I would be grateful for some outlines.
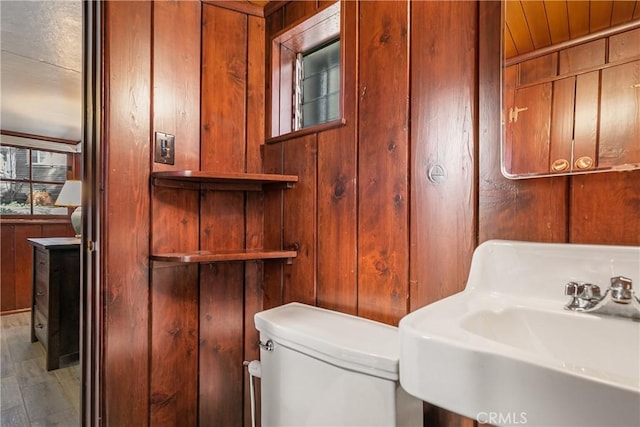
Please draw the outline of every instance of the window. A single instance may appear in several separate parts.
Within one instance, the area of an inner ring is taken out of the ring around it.
[[[2,146],[0,150],[0,215],[67,215],[67,208],[53,205],[67,177],[68,155],[64,153],[20,147]]]
[[[315,15],[276,35],[272,41],[271,138],[341,119],[341,74],[340,11],[340,2],[336,2],[318,11]]]
[[[340,40],[335,40],[330,43],[308,53],[299,53],[296,63],[297,82],[295,92],[296,107],[294,115],[295,119],[294,128],[296,130],[332,121],[340,118]]]

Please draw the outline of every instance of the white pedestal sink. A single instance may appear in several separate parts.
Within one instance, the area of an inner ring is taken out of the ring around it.
[[[563,308],[570,298],[564,295],[564,285],[571,281],[585,281],[606,288],[612,276],[625,276],[633,281],[636,292],[640,293],[640,247],[533,243],[504,241],[489,241],[479,246],[474,254],[469,280],[463,292],[424,307],[404,317],[400,323],[400,381],[405,390],[420,399],[487,424],[543,426],[640,426],[640,322],[621,318],[568,311]]]

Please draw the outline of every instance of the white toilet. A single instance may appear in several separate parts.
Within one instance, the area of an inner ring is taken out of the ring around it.
[[[405,426],[422,427],[422,402],[406,393],[400,386],[398,369],[399,353],[398,328],[365,319],[298,303],[291,303],[255,314],[255,324],[260,334],[261,393],[262,427],[307,426],[339,427],[354,426]]]

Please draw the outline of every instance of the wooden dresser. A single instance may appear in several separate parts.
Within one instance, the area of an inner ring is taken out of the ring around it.
[[[31,342],[40,341],[46,351],[46,370],[57,369],[60,365],[60,360],[63,356],[65,361],[72,361],[78,358],[79,350],[80,274],[80,239],[65,237],[63,238],[31,238],[26,240],[33,246],[33,261]]]

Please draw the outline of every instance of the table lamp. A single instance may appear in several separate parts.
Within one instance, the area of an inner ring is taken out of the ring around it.
[[[67,180],[64,184],[55,203],[56,206],[75,207],[75,209],[71,215],[71,223],[78,239],[81,235],[81,224],[82,226],[81,217],[81,181],[77,180]]]

